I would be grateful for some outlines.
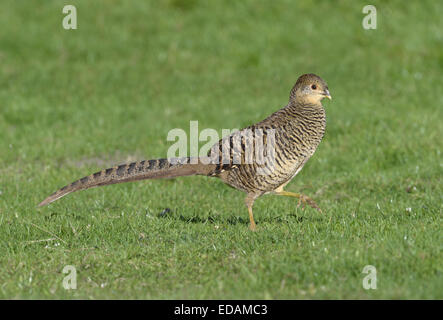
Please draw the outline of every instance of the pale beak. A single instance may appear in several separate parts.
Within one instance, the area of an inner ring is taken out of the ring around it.
[[[329,89],[326,89],[323,94],[324,96],[330,100],[332,100],[332,98],[328,90]]]

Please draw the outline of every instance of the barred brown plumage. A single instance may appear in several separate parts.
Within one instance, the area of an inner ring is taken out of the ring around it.
[[[255,226],[252,211],[253,201],[264,194],[270,193],[281,195],[297,197],[304,207],[306,203],[320,210],[313,200],[303,195],[284,191],[283,189],[302,168],[315,151],[322,139],[325,132],[326,122],[325,110],[320,102],[324,97],[331,99],[326,82],[312,73],[300,76],[290,93],[289,103],[283,108],[277,111],[264,120],[225,137],[212,147],[207,158],[201,158],[193,163],[190,158],[145,160],[122,165],[102,170],[74,182],[62,188],[41,202],[38,206],[44,206],[72,192],[105,185],[148,179],[167,178],[192,175],[205,175],[219,178],[228,185],[247,193],[245,201],[250,217],[250,228],[254,230]],[[257,152],[251,154],[249,148],[251,141],[255,141],[254,150],[260,149],[256,142],[262,139],[261,152],[270,163],[264,163]],[[229,146],[228,153],[224,152],[223,144]]]

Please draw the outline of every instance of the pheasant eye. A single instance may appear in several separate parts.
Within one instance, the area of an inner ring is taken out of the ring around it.
[[[314,83],[311,87],[313,90],[317,89],[317,87]]]

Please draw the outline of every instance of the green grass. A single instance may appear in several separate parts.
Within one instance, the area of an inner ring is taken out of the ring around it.
[[[0,298],[35,298],[260,299],[411,298],[443,299],[442,211],[443,61],[443,4],[439,1],[418,1],[405,4],[401,1],[372,1],[378,9],[378,29],[364,30],[361,25],[365,1],[177,1],[2,1],[0,18]],[[297,200],[266,196],[258,200],[254,208],[259,231],[250,233],[243,195],[213,178],[193,177],[117,185],[80,192],[39,210],[36,204],[59,187],[106,166],[134,159],[165,157],[170,144],[165,137],[172,128],[189,129],[189,120],[198,120],[200,128],[239,128],[260,120],[287,103],[290,88],[300,74],[310,72],[317,73],[327,81],[334,101],[325,103],[328,122],[325,138],[314,156],[286,190],[312,195],[325,213],[295,208]],[[63,4],[76,4],[78,13],[78,30],[65,31],[61,26]],[[68,264],[78,268],[77,290],[63,290],[63,269]],[[368,291],[362,287],[364,265],[377,267],[377,289]]]

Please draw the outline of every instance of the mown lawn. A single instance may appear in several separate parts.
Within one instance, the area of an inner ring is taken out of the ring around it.
[[[136,1],[25,1],[3,0],[0,15],[0,298],[235,299],[381,299],[443,299],[442,210],[443,26],[441,1],[372,1],[378,11],[377,30],[362,29],[364,1],[212,1],[194,0]],[[267,195],[256,202],[254,209],[259,231],[250,233],[242,194],[212,178],[194,177],[116,185],[73,194],[47,207],[36,209],[37,203],[64,184],[108,166],[131,160],[165,157],[171,143],[165,138],[172,128],[182,128],[189,133],[189,120],[199,120],[199,130],[240,128],[260,120],[287,103],[289,91],[299,75],[309,72],[317,73],[327,81],[334,101],[325,101],[328,123],[325,138],[314,156],[286,189],[311,195],[323,209],[323,215],[310,208],[303,210],[296,207],[297,201]],[[75,3],[78,16],[78,30],[62,29],[62,6]],[[66,264],[77,268],[77,290],[65,290],[62,285]],[[366,264],[377,268],[377,290],[365,290],[362,285]]]

